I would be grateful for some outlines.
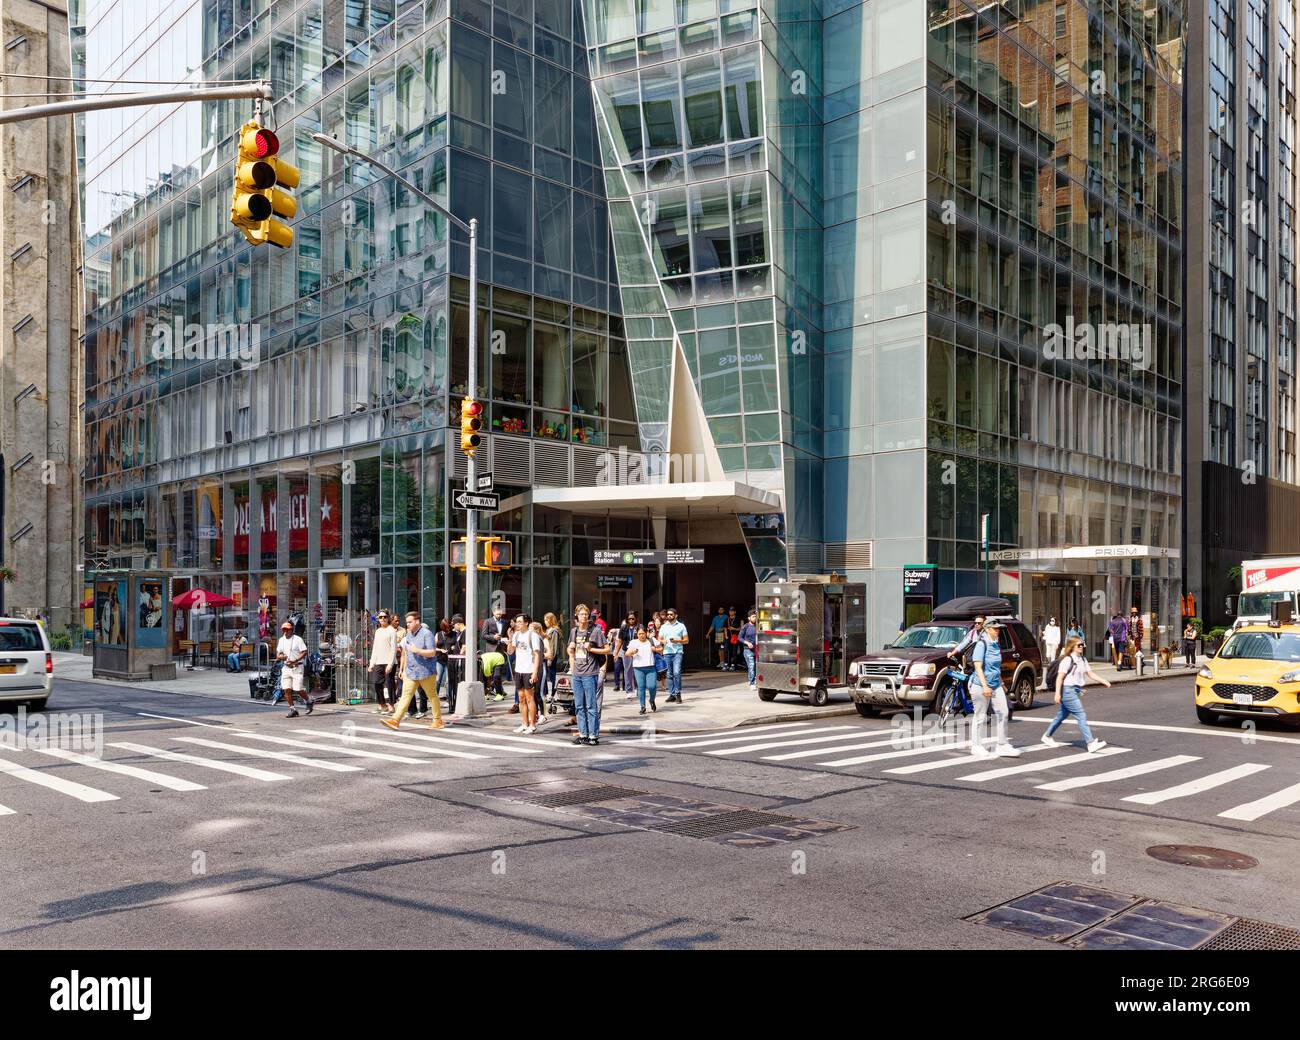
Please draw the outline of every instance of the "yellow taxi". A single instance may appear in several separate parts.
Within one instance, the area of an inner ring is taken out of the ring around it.
[[[1300,727],[1300,624],[1271,623],[1244,625],[1230,634],[1217,653],[1197,674],[1195,700],[1198,719],[1204,723],[1213,723],[1222,718],[1272,718]]]

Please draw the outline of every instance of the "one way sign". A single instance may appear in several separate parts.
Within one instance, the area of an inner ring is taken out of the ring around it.
[[[461,509],[488,510],[496,511],[499,507],[499,495],[495,493],[481,493],[459,492],[454,499],[456,503]]]

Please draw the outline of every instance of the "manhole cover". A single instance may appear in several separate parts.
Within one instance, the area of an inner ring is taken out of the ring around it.
[[[1151,847],[1146,850],[1148,855],[1163,862],[1206,868],[1241,870],[1257,867],[1258,861],[1250,856],[1229,850],[1210,847],[1182,845],[1160,845]]]
[[[694,819],[674,822],[657,829],[676,835],[704,839],[750,830],[754,827],[777,825],[797,825],[798,821],[792,817],[761,811],[740,809]]]

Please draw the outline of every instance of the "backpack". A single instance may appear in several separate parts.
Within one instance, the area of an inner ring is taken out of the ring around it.
[[[961,670],[969,675],[973,674],[974,656],[975,649],[982,644],[982,637],[977,637],[964,650],[960,659]]]
[[[1060,670],[1063,662],[1068,660],[1063,657],[1057,657],[1048,667],[1045,679],[1047,688],[1054,691]],[[1073,657],[1068,659],[1072,671],[1075,667],[1073,661]]]

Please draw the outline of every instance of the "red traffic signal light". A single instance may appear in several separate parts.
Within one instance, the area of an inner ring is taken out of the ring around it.
[[[483,404],[469,398],[464,398],[461,403],[461,446],[464,453],[472,456],[482,441],[479,431],[482,427]]]
[[[276,155],[279,149],[278,136],[273,132],[263,127],[249,132],[246,136],[250,151],[254,153],[258,159]]]

